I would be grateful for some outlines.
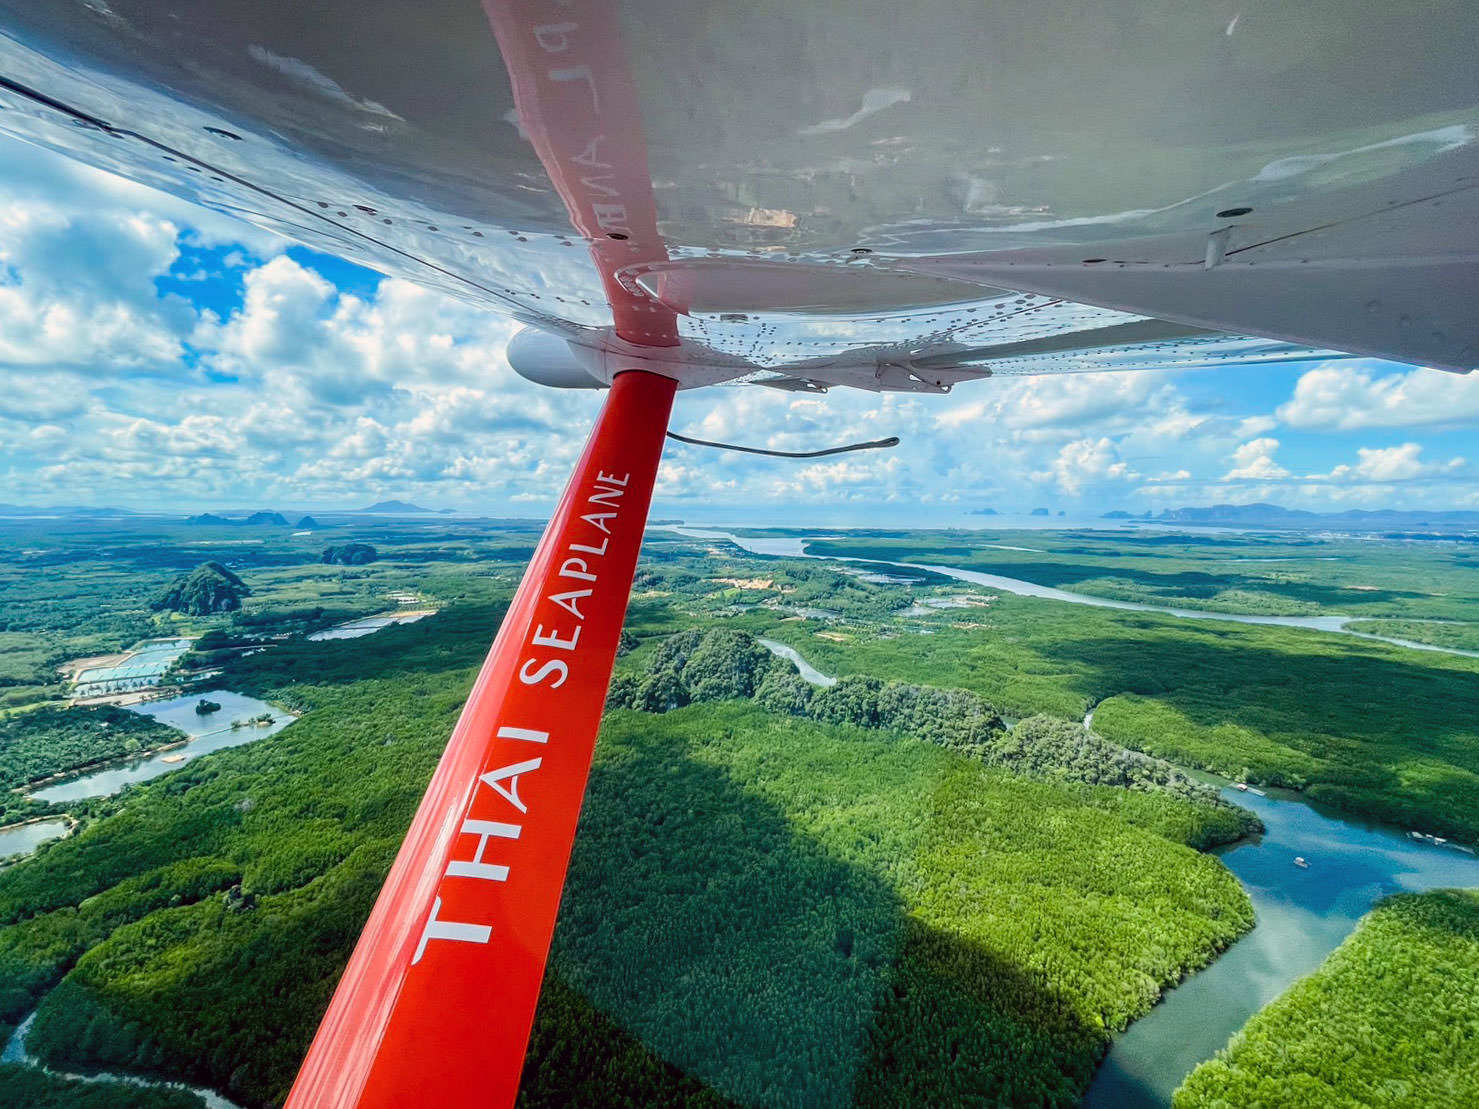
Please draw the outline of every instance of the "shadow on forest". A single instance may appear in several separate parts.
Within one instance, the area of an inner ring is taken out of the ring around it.
[[[550,972],[660,1057],[729,1098],[760,1105],[933,1104],[1076,1105],[1104,1045],[1065,998],[988,951],[911,919],[899,897],[874,872],[838,859],[792,830],[778,810],[740,789],[723,771],[635,733],[603,749],[590,782],[551,956]],[[557,1060],[534,1053],[526,1070],[526,1092],[546,1091],[549,1104],[569,1104],[568,1083],[550,1072]]]
[[[1432,752],[1464,762],[1473,762],[1473,721],[1479,714],[1479,683],[1467,682],[1447,667],[1414,664],[1356,642],[1328,654],[1290,652],[1249,644],[1245,638],[1214,628],[1180,628],[1175,636],[1070,638],[1038,646],[1039,652],[1082,676],[1086,688],[1101,698],[1125,692],[1159,698],[1199,725],[1239,724],[1270,735],[1316,733],[1344,740],[1383,744],[1395,741],[1408,753]]]
[[[247,1106],[281,1104],[387,871],[393,845],[367,844],[317,880],[267,902],[256,911],[230,911],[217,893],[118,928],[44,998],[27,1043],[45,1065],[64,1071],[110,1070],[206,1085]],[[139,972],[115,982],[110,976],[122,962]]]

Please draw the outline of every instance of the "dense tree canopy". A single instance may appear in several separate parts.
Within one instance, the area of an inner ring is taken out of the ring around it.
[[[14,1064],[0,1064],[0,1109],[204,1109],[204,1101],[197,1095],[186,1090],[95,1082],[46,1073],[35,1068]]]
[[[182,733],[141,714],[112,706],[91,708],[41,708],[29,712],[0,717],[0,788],[12,787],[99,761],[131,754],[185,738]]]
[[[814,562],[763,559],[658,538],[645,551],[611,695],[614,710],[600,740],[520,1099],[521,1105],[1076,1105],[1109,1037],[1250,925],[1248,902],[1220,862],[1187,849],[1232,841],[1256,823],[1153,755],[1329,790],[1425,829],[1473,829],[1473,663],[1299,631],[1094,610],[943,585],[921,569],[913,582],[879,581]],[[323,540],[258,529],[260,545],[208,547],[208,528],[108,559],[35,536],[0,569],[0,625],[30,653],[0,655],[0,680],[30,681],[67,657],[112,649],[171,625],[213,629],[194,658],[226,670],[219,684],[308,712],[274,739],[211,755],[121,795],[72,805],[75,833],[0,871],[0,1036],[39,1004],[31,1045],[58,1066],[141,1071],[209,1084],[250,1109],[280,1101],[401,837],[536,535],[458,523],[359,529],[385,556],[375,565],[322,564]],[[1313,1016],[1228,1063],[1232,1077],[1194,1105],[1340,1104],[1339,1096],[1441,1106],[1447,1089],[1473,1102],[1458,1049],[1474,1018],[1421,976],[1397,978],[1440,1018],[1403,1017],[1412,1033],[1393,1050],[1377,1023],[1340,1023],[1321,1048]],[[255,593],[243,612],[192,619],[144,610],[170,577],[213,555],[250,576]],[[351,642],[278,638],[381,610],[395,590],[429,597],[442,615]],[[751,637],[783,638],[840,682],[818,689]],[[1338,1086],[1320,1051],[1392,1085]],[[1445,1087],[1411,1077],[1393,1051],[1418,1059],[1431,1059]],[[1074,538],[1010,543],[1082,547],[1086,565],[1108,541]],[[1157,539],[1126,537],[1145,562],[1166,557]],[[1298,604],[1336,604],[1349,594],[1309,587]],[[1344,573],[1363,586],[1374,563],[1356,551]],[[1379,983],[1391,948],[1362,971]]]
[[[1336,1107],[1394,1106],[1415,1109],[1470,1109],[1479,1104],[1479,891],[1447,891],[1393,897],[1380,904],[1316,973],[1298,983],[1252,1019],[1224,1053],[1197,1068],[1174,1096],[1175,1109],[1222,1109],[1227,1106]]]
[[[1008,730],[996,710],[978,694],[863,676],[847,676],[830,687],[818,688],[803,681],[790,662],[776,657],[750,635],[733,629],[689,629],[663,638],[647,655],[644,671],[619,673],[612,682],[607,706],[661,712],[704,701],[753,698],[763,708],[828,723],[887,730],[927,741],[1016,772],[1063,781],[1165,792],[1202,805],[1209,817],[1201,826],[1211,838],[1195,843],[1201,848],[1235,840],[1262,827],[1254,816],[1221,800],[1216,790],[1197,782],[1163,760],[1112,743],[1076,722],[1038,715]]]
[[[1164,793],[1017,778],[964,752],[881,727],[822,722],[727,698],[658,714],[614,712],[599,743],[521,1100],[526,1107],[611,1104],[898,1104],[901,1100],[1071,1106],[1080,1095],[1112,1030],[1146,1009],[1161,989],[1208,960],[1252,921],[1246,898],[1222,865],[1181,845],[1205,836],[1211,807]],[[30,1044],[53,1065],[131,1070],[188,1078],[252,1107],[271,1105],[285,1092],[464,696],[496,615],[469,607],[384,632],[372,656],[357,641],[288,644],[228,663],[227,683],[307,708],[305,717],[269,741],[221,752],[133,790],[105,816],[0,878],[0,1019],[13,1022],[41,1000]],[[750,691],[776,671],[744,638],[700,637],[638,648],[692,691]],[[935,693],[868,689],[859,703],[924,722]],[[989,706],[973,705],[981,735],[1000,731]]]
[[[377,549],[368,544],[357,542],[345,543],[324,548],[321,558],[321,563],[351,566],[363,565],[376,561],[378,557]]]

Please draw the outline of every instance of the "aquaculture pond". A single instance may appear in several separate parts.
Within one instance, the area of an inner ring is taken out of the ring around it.
[[[30,853],[43,843],[66,834],[69,822],[65,819],[34,820],[0,829],[0,861]]]
[[[187,638],[144,640],[136,644],[121,658],[111,665],[91,667],[77,673],[74,694],[79,698],[151,687],[158,683],[163,674],[190,648],[191,640]]]
[[[422,611],[399,614],[385,614],[361,618],[312,633],[307,638],[312,641],[323,641],[358,638],[371,634],[393,624],[411,623],[433,613]]]
[[[34,790],[32,795],[41,801],[59,802],[112,794],[125,786],[157,777],[209,752],[250,743],[280,731],[297,717],[260,700],[223,690],[214,690],[134,705],[129,708],[180,730],[190,742],[158,751],[144,757],[117,762]],[[195,710],[202,699],[221,706],[218,710],[203,714]]]

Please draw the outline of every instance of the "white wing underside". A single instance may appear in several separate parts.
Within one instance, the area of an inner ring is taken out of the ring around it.
[[[1176,127],[1178,104],[1143,98],[1148,75],[1125,76],[1127,45],[1066,56],[1118,111],[1093,140],[1071,130],[1075,106],[1054,103],[1055,78],[1003,53],[995,65],[1041,87],[1037,101],[976,88],[987,44],[936,42],[934,56],[914,57],[879,36],[920,35],[887,0],[872,0],[879,29],[848,25],[890,53],[888,86],[854,91],[862,108],[824,112],[856,78],[783,70],[785,29],[758,23],[747,40],[713,37],[706,69],[672,60],[680,43],[656,5],[621,5],[653,153],[654,192],[669,261],[619,273],[627,288],[677,311],[680,347],[662,358],[687,385],[739,382],[810,391],[833,387],[936,392],[973,377],[1200,367],[1370,355],[1466,372],[1479,363],[1479,111],[1479,88],[1466,52],[1479,27],[1479,7],[1425,43],[1432,87],[1400,88],[1384,103],[1356,71],[1384,51],[1382,5],[1314,5],[1344,26],[1353,88],[1345,99],[1311,85],[1300,101],[1240,84],[1225,69],[1228,19],[1211,20],[1204,40],[1197,16],[1134,0],[1114,6],[1127,15],[1149,11],[1200,50],[1209,90],[1230,97],[1228,134],[1196,136]],[[292,13],[140,0],[106,7],[0,0],[0,129],[381,271],[492,308],[565,340],[593,366],[624,357],[597,273],[519,131],[487,32],[451,3],[415,15],[376,10],[385,39],[308,32]],[[1021,119],[992,141],[991,96],[1042,107],[1039,128],[1053,128],[1030,158]],[[412,44],[435,35],[447,74],[399,63],[395,34]],[[1197,59],[1168,58],[1161,80],[1184,97]],[[805,89],[801,103],[767,95],[755,74]],[[329,5],[323,22],[359,20],[357,5]],[[972,5],[939,4],[938,23],[966,18]],[[1024,4],[1002,17],[1032,28],[1036,8]],[[740,143],[768,127],[774,142],[754,150]],[[1259,20],[1241,16],[1238,35],[1259,34]],[[670,82],[686,116],[662,94]]]

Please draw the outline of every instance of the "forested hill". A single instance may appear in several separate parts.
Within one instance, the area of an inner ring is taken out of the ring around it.
[[[206,615],[240,609],[243,598],[250,594],[250,589],[237,574],[215,561],[209,561],[199,565],[189,574],[177,580],[150,606],[156,610],[168,610],[190,615]]]

